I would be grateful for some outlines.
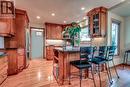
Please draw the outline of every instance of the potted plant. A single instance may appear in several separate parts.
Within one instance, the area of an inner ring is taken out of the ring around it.
[[[63,32],[62,31],[63,36],[66,36],[69,40],[70,38],[70,42],[72,46],[79,46],[80,42],[80,34],[81,28],[76,22],[72,22],[71,25],[72,26],[67,26]]]

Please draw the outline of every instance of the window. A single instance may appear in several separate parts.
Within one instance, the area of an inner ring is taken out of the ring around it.
[[[80,40],[83,41],[90,41],[91,39],[89,36],[89,31],[88,27],[84,27],[81,29],[80,36]]]
[[[36,31],[36,36],[42,36],[42,32],[40,31]]]
[[[114,21],[112,21],[112,34],[111,39],[112,37],[111,42],[112,47],[113,46],[117,46],[117,48],[115,52],[115,55],[118,55],[119,53],[119,34],[120,22]]]
[[[0,48],[4,48],[4,37],[0,37]]]

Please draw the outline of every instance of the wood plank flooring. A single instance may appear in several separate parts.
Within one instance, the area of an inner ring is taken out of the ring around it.
[[[5,82],[1,85],[0,86],[1,87],[79,87],[79,78],[75,78],[71,79],[71,83],[73,84],[70,85],[69,86],[67,81],[63,86],[58,86],[58,85],[54,78],[53,79],[52,70],[52,63],[53,65],[52,61],[48,61],[41,59],[39,60],[31,60],[30,63],[29,67],[21,72],[22,73],[16,74],[18,75],[9,76]],[[124,69],[124,71],[122,67],[117,67],[120,78],[121,79],[117,79],[117,76],[116,78],[115,74],[113,69],[113,80],[114,82],[112,86],[110,87],[130,87],[130,66],[128,66]],[[89,79],[83,79],[82,82],[82,87],[94,87],[93,85],[93,81]],[[106,73],[101,73],[102,81],[102,87],[109,87]],[[99,82],[98,76],[96,75],[95,74],[96,83],[97,87],[100,87]]]

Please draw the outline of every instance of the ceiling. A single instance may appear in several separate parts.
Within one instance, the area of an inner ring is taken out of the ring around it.
[[[95,7],[104,6],[108,8],[110,8],[120,3],[121,3],[122,0],[15,0],[16,9],[17,8],[22,9],[27,11],[28,13],[29,18],[31,23],[43,24],[45,22],[58,23],[63,24],[64,22],[62,21],[66,21],[67,23],[71,23],[73,21],[79,21],[83,19],[83,18],[89,10]],[[81,7],[85,7],[85,10],[83,11],[82,12]],[[55,13],[55,16],[51,16],[52,13]],[[37,19],[36,16],[40,16],[40,19]]]
[[[130,0],[128,0],[123,3],[116,6],[111,9],[112,12],[118,14],[118,15],[126,17],[126,16],[130,16]]]

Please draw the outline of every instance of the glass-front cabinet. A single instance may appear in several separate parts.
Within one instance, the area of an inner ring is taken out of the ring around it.
[[[107,8],[103,7],[97,7],[99,8],[95,8],[89,11],[87,14],[89,21],[88,25],[89,25],[90,32],[90,36],[93,37],[101,37],[106,35],[107,21]]]

